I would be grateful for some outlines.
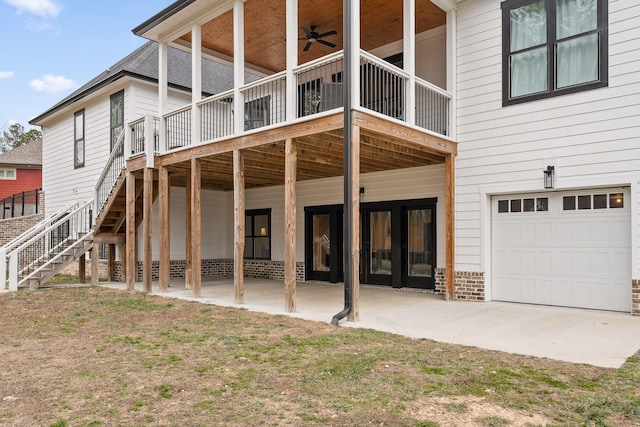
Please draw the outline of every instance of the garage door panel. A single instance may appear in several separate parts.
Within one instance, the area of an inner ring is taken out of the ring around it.
[[[498,300],[622,311],[631,311],[631,292],[630,215],[628,209],[608,208],[601,209],[563,210],[563,197],[570,193],[559,192],[539,195],[518,195],[494,197],[492,223],[492,298]],[[497,201],[532,197],[549,199],[548,209],[534,212],[498,212]],[[620,193],[620,189],[598,189],[592,194],[603,194],[613,191]],[[589,193],[582,190],[581,195]]]

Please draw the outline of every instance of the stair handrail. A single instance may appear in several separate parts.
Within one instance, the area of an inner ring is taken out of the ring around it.
[[[46,247],[46,239],[47,235],[65,224],[73,220],[77,220],[73,230],[67,230],[68,234],[65,238],[48,248],[47,253],[51,253],[69,239],[77,237],[81,233],[87,233],[91,232],[92,226],[91,215],[90,213],[94,205],[94,201],[90,200],[82,203],[65,215],[61,215],[57,220],[52,222],[29,239],[5,254],[4,256],[9,259],[9,291],[17,291],[18,283],[18,275],[22,272],[31,267],[37,262],[41,260],[41,257],[32,259],[23,268],[19,270],[18,261],[19,254],[27,248],[43,239]],[[2,274],[0,271],[0,283],[4,283]],[[86,219],[83,216],[86,212]],[[42,248],[44,253],[46,248]],[[0,264],[0,270],[2,269]]]
[[[0,250],[4,250],[7,254],[21,243],[26,241],[32,237],[38,230],[47,224],[57,220],[61,217],[67,215],[71,211],[75,209],[79,206],[79,202],[76,201],[68,205],[63,209],[59,210],[48,217],[46,217],[1,247]]]
[[[108,198],[109,193],[116,182],[121,173],[126,167],[126,157],[130,154],[125,152],[125,137],[128,126],[125,126],[119,135],[102,172],[97,180],[95,188],[95,209],[96,219],[100,214],[102,209]],[[107,180],[108,176],[112,179]]]

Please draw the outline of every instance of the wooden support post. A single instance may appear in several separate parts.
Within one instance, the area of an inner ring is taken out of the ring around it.
[[[170,187],[168,169],[165,167],[159,167],[159,243],[159,284],[160,292],[167,292],[170,279]]]
[[[116,245],[114,244],[109,244],[108,247],[108,272],[107,279],[110,283],[111,282],[115,280],[115,257]]]
[[[99,244],[94,242],[92,247],[91,260],[91,282],[92,286],[98,285],[99,279]]]
[[[185,172],[185,196],[186,214],[185,235],[186,239],[185,246],[186,250],[185,257],[185,289],[192,289],[193,278],[192,269],[192,249],[191,240],[192,220],[191,216],[192,208],[191,204],[192,196],[191,188],[192,186],[191,180],[192,172],[190,169]]]
[[[84,284],[86,283],[86,254],[83,254],[79,257],[78,262],[78,277],[79,283]]]
[[[285,144],[285,246],[285,310],[289,312],[296,312],[296,184],[297,162],[297,148],[293,139],[288,138]]]
[[[122,281],[126,283],[127,281],[127,262],[126,258],[127,250],[126,240],[125,241],[125,242],[121,244],[121,259],[122,277]],[[125,233],[125,238],[126,238],[126,234]]]
[[[351,218],[345,218],[345,220],[350,221],[353,237],[350,248],[352,255],[351,275],[352,291],[352,309],[347,317],[348,321],[359,321],[359,297],[360,247],[360,196],[359,192],[360,184],[360,127],[356,125],[352,125],[351,157],[350,155],[352,176],[351,184]]]
[[[126,270],[126,280],[127,290],[131,291],[135,290],[136,270],[136,223],[135,219],[136,213],[135,211],[136,207],[136,179],[134,173],[128,171],[126,182],[126,252],[125,256]]]
[[[201,163],[199,159],[193,158],[191,161],[191,230],[192,277],[192,286],[193,296],[198,299],[201,295]]]
[[[234,274],[235,300],[235,304],[244,304],[244,271],[243,266],[244,260],[245,238],[245,187],[243,154],[238,150],[233,150],[233,157],[234,183]]]
[[[454,270],[455,266],[455,157],[452,153],[445,157],[445,172],[446,192],[445,196],[446,222],[446,270],[445,274],[446,288],[446,300],[453,300],[455,297],[455,289],[454,280],[455,274]]]
[[[143,216],[142,220],[143,230],[143,276],[144,292],[152,293],[152,239],[153,199],[153,168],[144,168],[143,173]]]

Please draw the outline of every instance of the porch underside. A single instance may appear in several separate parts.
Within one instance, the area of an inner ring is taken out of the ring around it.
[[[285,194],[285,285],[285,298],[288,311],[295,311],[296,221],[295,182],[343,176],[345,155],[343,112],[333,114],[290,125],[286,125],[234,138],[195,146],[155,157],[154,168],[147,168],[144,157],[128,160],[126,185],[122,182],[114,197],[122,201],[113,205],[123,210],[118,214],[104,213],[102,218],[114,217],[115,228],[100,225],[101,232],[127,233],[125,249],[126,282],[133,288],[137,252],[142,255],[145,289],[151,290],[151,246],[152,202],[159,197],[160,287],[165,290],[169,281],[169,243],[170,229],[168,193],[171,187],[186,187],[187,224],[183,224],[189,241],[186,256],[185,281],[197,298],[201,295],[200,190],[232,191],[234,195],[234,262],[237,302],[243,302],[244,204],[244,190],[283,185]],[[455,143],[427,132],[360,111],[353,111],[353,139],[349,156],[353,170],[359,172],[349,184],[355,197],[351,204],[358,204],[359,174],[443,164],[446,171],[446,270],[447,298],[453,299],[453,203]],[[143,250],[135,250],[136,236],[128,227],[137,229],[141,223]],[[358,233],[360,221],[352,217],[351,225]],[[359,265],[355,262],[355,271],[359,271]]]

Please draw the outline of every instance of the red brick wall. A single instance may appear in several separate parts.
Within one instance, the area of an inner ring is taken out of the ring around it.
[[[31,191],[42,187],[42,169],[17,169],[16,174],[16,180],[0,180],[0,199],[4,199],[4,198],[23,191]]]

